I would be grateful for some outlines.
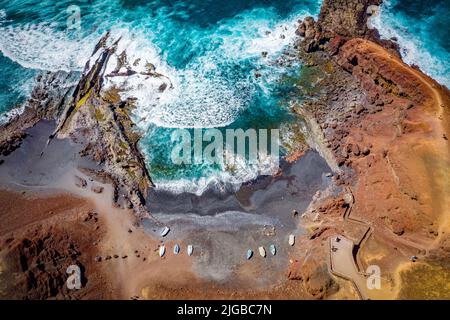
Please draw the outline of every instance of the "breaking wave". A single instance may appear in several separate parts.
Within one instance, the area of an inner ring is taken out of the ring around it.
[[[78,72],[83,70],[98,40],[106,30],[110,30],[113,38],[121,38],[116,58],[125,50],[128,67],[135,72],[129,77],[105,77],[105,89],[118,88],[122,98],[132,97],[136,99],[136,108],[132,116],[145,135],[140,143],[157,187],[177,192],[189,192],[200,194],[208,188],[226,189],[238,186],[243,182],[256,178],[261,168],[257,165],[251,166],[243,162],[232,173],[225,168],[205,165],[192,168],[175,168],[166,161],[170,148],[170,133],[177,128],[201,128],[254,127],[258,128],[276,127],[286,111],[281,109],[272,91],[286,68],[277,62],[285,48],[291,44],[295,36],[296,20],[305,16],[318,14],[321,0],[289,0],[285,2],[254,0],[246,2],[238,1],[225,6],[221,1],[206,4],[201,1],[187,2],[176,0],[170,5],[162,1],[145,3],[116,0],[109,1],[95,0],[85,5],[80,3],[82,15],[81,32],[67,31],[64,26],[66,17],[61,13],[52,21],[55,10],[51,4],[44,1],[37,14],[31,0],[24,0],[20,4],[12,1],[0,13],[0,52],[16,64],[15,68],[32,70]],[[106,75],[112,75],[117,65],[117,59],[111,59],[106,70]],[[23,14],[29,9],[30,16],[40,18],[28,21]],[[57,7],[64,13],[64,3]],[[14,8],[20,5],[26,9]],[[107,8],[108,15],[103,15]]]

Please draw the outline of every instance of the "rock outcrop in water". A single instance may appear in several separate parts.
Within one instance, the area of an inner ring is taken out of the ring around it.
[[[130,98],[125,100],[121,99],[119,89],[113,87],[107,90],[103,89],[104,73],[112,54],[116,51],[119,40],[108,46],[109,34],[106,34],[95,48],[91,65],[87,64],[86,69],[74,91],[70,102],[67,106],[59,120],[55,135],[60,138],[70,137],[74,140],[82,143],[85,147],[81,152],[84,156],[88,156],[102,166],[104,171],[114,183],[115,189],[115,202],[129,208],[133,208],[138,216],[143,217],[148,215],[145,205],[145,200],[148,190],[152,183],[143,158],[137,146],[140,135],[131,118],[131,114],[134,107],[134,100]]]
[[[99,41],[77,85],[73,88],[67,89],[66,85],[69,80],[73,81],[74,74],[58,73],[48,73],[37,78],[37,84],[32,91],[31,98],[26,102],[24,112],[8,123],[0,127],[0,154],[7,155],[19,147],[22,140],[26,135],[26,130],[42,119],[57,121],[57,127],[54,133],[49,139],[49,144],[53,138],[70,138],[74,141],[83,145],[82,156],[87,156],[103,167],[101,171],[83,170],[87,173],[106,178],[113,183],[115,190],[114,202],[122,207],[133,208],[138,217],[147,217],[148,213],[145,207],[145,199],[149,188],[153,185],[145,164],[143,157],[136,146],[141,136],[130,117],[135,104],[132,98],[121,100],[119,89],[115,88],[104,90],[103,85],[105,69],[112,55],[116,51],[118,41],[107,47],[109,40],[109,32]]]

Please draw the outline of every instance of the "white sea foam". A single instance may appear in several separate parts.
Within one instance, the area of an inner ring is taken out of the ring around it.
[[[224,43],[221,47],[225,55],[230,57],[237,56],[241,59],[256,57],[261,57],[262,52],[266,52],[268,57],[261,62],[266,62],[274,56],[279,54],[282,49],[291,44],[296,37],[295,33],[296,29],[296,25],[295,21],[299,16],[296,15],[296,19],[290,19],[281,22],[272,27],[269,19],[258,18],[258,10],[256,12],[247,16],[236,18],[238,21],[233,20],[228,28],[229,30],[228,36],[224,37]]]
[[[50,71],[64,71],[68,72],[76,70],[79,71],[83,69],[84,65],[89,58],[94,46],[91,39],[71,39],[68,34],[64,32],[56,31],[56,26],[43,24],[28,24],[17,26],[0,26],[0,50],[5,56],[26,68],[36,69]]]
[[[137,72],[145,72],[145,63],[152,63],[163,77],[151,77],[138,74],[128,77],[116,77],[107,79],[107,88],[114,86],[122,89],[121,98],[136,97],[138,107],[134,113],[140,127],[145,131],[151,123],[160,127],[177,128],[202,128],[223,127],[232,123],[240,113],[248,106],[249,100],[255,91],[255,81],[253,72],[243,78],[229,79],[220,68],[225,64],[236,64],[247,59],[257,59],[256,66],[266,64],[284,48],[291,43],[295,37],[295,21],[291,20],[280,23],[274,27],[270,27],[270,18],[258,18],[258,10],[251,14],[234,18],[219,26],[215,32],[198,30],[195,31],[200,38],[205,37],[207,32],[211,43],[220,39],[222,45],[194,59],[183,69],[175,69],[167,64],[159,48],[155,46],[143,32],[131,32],[126,29],[115,30],[114,35],[122,37],[116,56],[126,50],[131,69]],[[264,81],[273,80],[273,69],[267,68],[268,78],[259,80],[264,88]],[[117,62],[113,59],[109,64],[106,74],[114,70]],[[168,87],[162,92],[158,89],[165,83]],[[261,52],[267,52],[266,59],[261,56]],[[140,60],[136,65],[132,65],[135,60]]]
[[[22,114],[24,110],[25,110],[23,104],[22,106],[15,108],[12,109],[4,113],[0,114],[0,125],[10,122],[15,116]]]
[[[117,23],[112,31],[112,38],[121,37],[118,49],[106,68],[105,75],[111,74],[116,67],[118,57],[124,49],[127,55],[129,68],[138,73],[127,77],[105,77],[105,90],[114,86],[120,88],[122,98],[136,97],[135,120],[140,128],[146,131],[151,126],[174,128],[197,128],[224,127],[234,122],[241,112],[246,109],[257,87],[266,91],[282,70],[272,63],[286,46],[292,43],[295,38],[296,19],[306,16],[308,12],[302,12],[288,20],[273,25],[275,13],[265,9],[254,9],[214,26],[215,30],[207,29],[193,29],[192,35],[210,43],[219,43],[219,47],[206,49],[186,65],[177,69],[169,65],[161,50],[152,41],[157,35],[149,35],[148,30],[138,30],[124,24]],[[55,25],[41,24],[31,24],[6,26],[0,22],[0,49],[5,56],[27,68],[55,71],[59,70],[70,71],[83,69],[99,37],[96,33],[80,39],[72,38],[70,34],[56,29]],[[218,171],[211,172],[208,179],[156,180],[157,188],[169,190],[175,193],[188,192],[200,194],[209,188],[224,190],[228,188],[237,188],[244,182],[256,178],[261,172],[261,168],[269,167],[276,162],[266,158],[266,164],[249,165],[244,161],[236,165],[232,172],[224,168]],[[242,66],[245,60],[251,60],[253,66],[264,75],[258,79],[254,76],[254,70],[250,70],[247,75],[238,74],[235,79],[222,72],[233,72],[234,66]],[[143,75],[147,72],[147,63],[154,64],[156,72],[162,76]],[[262,56],[262,52],[267,52],[267,57]],[[0,15],[0,21],[7,18]]]
[[[238,191],[242,184],[255,179],[261,175],[273,175],[277,173],[279,169],[279,159],[274,155],[260,156],[260,160],[254,164],[249,164],[243,157],[236,156],[235,164],[232,169],[224,167],[219,170],[204,172],[208,177],[185,179],[187,178],[172,180],[162,179],[154,181],[156,185],[155,189],[161,191],[167,191],[174,194],[191,193],[199,196],[207,190],[213,190],[220,193],[230,192],[234,192]]]

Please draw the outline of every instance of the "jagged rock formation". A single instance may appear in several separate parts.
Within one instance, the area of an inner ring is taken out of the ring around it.
[[[448,137],[450,94],[447,89],[401,61],[391,49],[391,43],[378,40],[375,31],[366,29],[366,8],[377,1],[361,0],[335,1],[325,0],[317,23],[309,17],[299,25],[298,34],[304,38],[299,54],[308,68],[314,68],[317,77],[312,98],[292,108],[306,119],[311,133],[311,145],[322,153],[334,171],[332,191],[316,197],[304,216],[309,234],[299,239],[293,254],[287,277],[293,281],[301,281],[304,289],[314,298],[326,298],[346,285],[327,272],[328,237],[341,233],[358,244],[353,255],[363,269],[374,263],[382,267],[386,279],[395,278],[395,267],[402,263],[407,263],[413,254],[424,265],[430,260],[448,272],[450,197]],[[36,88],[24,114],[3,127],[0,145],[2,154],[10,152],[21,142],[25,129],[41,119],[60,118],[53,138],[69,137],[85,146],[82,154],[100,163],[105,170],[95,173],[114,182],[116,203],[132,207],[139,216],[145,216],[145,194],[152,183],[136,145],[140,136],[129,116],[135,104],[133,99],[121,100],[119,88],[104,89],[104,77],[127,77],[137,74],[125,65],[126,53],[120,53],[116,70],[105,76],[105,69],[117,48],[117,42],[110,44],[109,34],[100,40],[77,86],[66,93],[59,93],[49,97],[47,92],[53,82],[51,74],[44,78],[42,88]],[[25,298],[52,298],[63,289],[63,269],[52,266],[56,263],[79,262],[88,267],[93,261],[100,262],[92,253],[85,257],[80,253],[92,247],[93,239],[85,239],[91,230],[80,228],[78,238],[72,241],[74,225],[82,220],[77,218],[68,222],[67,230],[58,230],[62,221],[56,221],[51,233],[39,231],[41,226],[33,226],[25,235],[4,240],[1,245],[15,255],[9,263],[14,269],[27,275],[21,283]],[[364,228],[346,223],[351,208],[351,217],[363,222]],[[162,77],[149,65],[148,76]],[[368,225],[373,229],[370,238],[366,238]],[[73,246],[74,242],[83,244],[84,249]],[[346,199],[349,194],[353,198],[350,205]],[[28,295],[27,286],[34,291]],[[390,281],[386,286],[394,287]]]
[[[70,137],[74,140],[82,143],[85,147],[81,152],[83,156],[89,156],[104,168],[102,174],[107,174],[115,187],[115,203],[129,208],[133,208],[138,216],[143,217],[148,215],[145,205],[145,200],[148,190],[152,183],[143,158],[137,147],[140,135],[131,118],[131,113],[134,107],[134,99],[129,99],[122,101],[119,94],[119,89],[115,88],[104,90],[103,85],[105,69],[112,55],[116,50],[119,39],[108,47],[109,33],[100,40],[93,53],[93,57],[97,59],[91,65],[87,64],[86,69],[74,91],[71,100],[60,119],[54,135],[60,138]]]
[[[6,191],[2,191],[0,195],[1,218],[4,222],[0,228],[0,256],[2,267],[0,274],[0,299],[87,299],[104,299],[109,297],[108,284],[99,265],[95,260],[98,250],[98,243],[104,236],[106,231],[103,223],[96,212],[91,209],[90,204],[81,199],[65,195],[57,195],[50,198],[37,198],[19,193]],[[71,290],[66,286],[67,274],[67,268],[72,265],[80,267],[81,285],[81,290]]]
[[[49,138],[49,144],[53,138],[70,138],[83,146],[81,156],[87,156],[104,167],[100,171],[86,170],[83,172],[98,176],[102,179],[112,182],[115,188],[114,202],[120,206],[134,209],[138,217],[147,217],[148,213],[145,207],[145,199],[149,188],[153,185],[142,156],[137,146],[140,134],[130,117],[135,104],[132,98],[121,100],[119,88],[111,88],[105,91],[103,87],[105,76],[129,76],[120,74],[110,75],[104,74],[111,55],[115,53],[119,40],[109,45],[111,35],[107,34],[100,39],[93,52],[91,60],[87,62],[85,69],[76,86],[67,89],[67,83],[73,82],[75,75],[61,72],[55,73],[47,73],[38,77],[30,98],[25,104],[23,113],[0,127],[0,154],[7,155],[19,147],[22,139],[26,137],[26,130],[32,127],[39,121],[43,119],[57,121],[55,132]],[[160,77],[164,76],[153,71],[149,76]],[[117,70],[121,70],[122,65],[118,65]]]

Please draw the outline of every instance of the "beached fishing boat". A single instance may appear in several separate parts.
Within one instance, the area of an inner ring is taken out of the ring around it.
[[[248,249],[247,254],[246,256],[247,260],[251,259],[251,258],[253,255],[253,251],[250,249]]]
[[[193,251],[193,246],[192,245],[188,245],[187,248],[187,253],[190,257],[192,255]]]
[[[170,228],[166,226],[167,227],[164,227],[160,233],[161,236],[164,237],[169,233],[170,229]]]
[[[295,236],[291,234],[290,236],[289,234],[289,239],[288,241],[290,246],[293,246],[295,243]]]
[[[176,255],[180,252],[180,248],[178,244],[175,244],[174,248],[173,249],[174,254]]]
[[[259,252],[262,257],[266,257],[266,252],[263,246],[262,246],[260,247],[259,248]]]
[[[162,245],[159,250],[159,253],[160,257],[163,257],[165,253],[165,247],[166,246]]]
[[[275,245],[271,244],[269,247],[269,251],[270,251],[272,255],[276,255],[276,249]]]

